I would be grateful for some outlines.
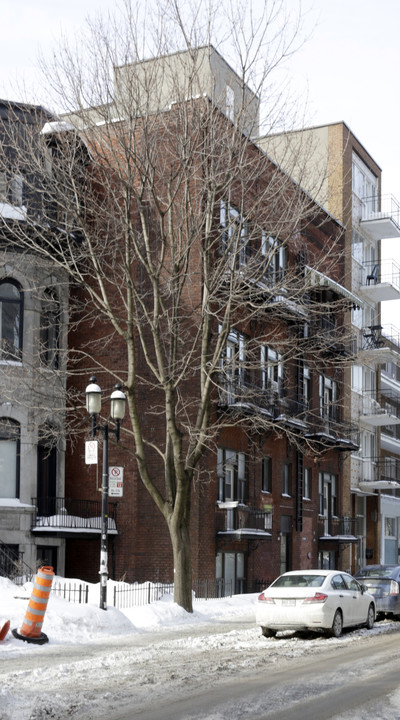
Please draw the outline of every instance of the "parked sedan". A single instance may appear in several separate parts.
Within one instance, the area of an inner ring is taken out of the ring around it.
[[[400,565],[371,565],[363,568],[355,574],[361,584],[365,585],[369,593],[373,596],[375,601],[377,614],[391,615],[400,620]]]
[[[286,572],[275,580],[258,598],[256,610],[256,621],[265,637],[274,637],[278,631],[287,630],[297,631],[312,630],[322,630],[335,637],[339,637],[344,627],[363,625],[369,629],[373,628],[375,617],[375,600],[355,578],[344,572],[333,570],[306,570]]]

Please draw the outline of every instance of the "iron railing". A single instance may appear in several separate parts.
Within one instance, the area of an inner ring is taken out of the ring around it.
[[[242,505],[231,508],[217,508],[217,532],[232,532],[240,530],[248,531],[267,532],[271,531],[272,527],[272,513],[262,509]]]
[[[327,537],[327,536],[335,538],[346,537],[355,537],[357,530],[357,518],[347,517],[331,517],[329,518],[319,519],[318,524],[318,532],[319,538]]]
[[[166,595],[173,595],[174,591],[174,583],[149,583],[124,585],[122,584],[114,586],[113,601],[114,606],[119,609],[146,605],[156,602]],[[195,580],[192,584],[192,588],[194,595],[194,601],[204,599],[216,599],[224,597],[231,597],[235,588],[233,582],[222,579],[209,579],[207,580]]]
[[[59,497],[49,497],[47,498],[33,498],[32,503],[36,508],[32,522],[32,527],[36,530],[43,528],[48,528],[68,530],[80,529],[97,531],[101,531],[102,514],[101,505],[101,501],[93,500],[71,499]],[[108,503],[108,531],[116,530],[117,516],[117,503]]]
[[[372,286],[377,284],[386,283],[393,286],[400,292],[400,266],[393,260],[384,260],[379,263],[373,262],[365,262],[361,271],[361,286]]]
[[[23,553],[15,550],[8,545],[0,541],[0,576],[9,578],[11,580],[16,584],[21,585],[26,582],[31,581],[34,575],[34,571],[23,561]]]

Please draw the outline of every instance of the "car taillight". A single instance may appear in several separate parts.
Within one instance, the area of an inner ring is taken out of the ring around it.
[[[396,581],[392,580],[391,581],[390,586],[390,590],[389,594],[392,595],[398,595],[399,593],[399,585]]]
[[[265,602],[273,604],[275,604],[275,602],[273,598],[268,596],[265,596],[263,591],[258,597],[258,601]]]
[[[322,603],[326,601],[328,597],[325,593],[316,592],[315,595],[308,597],[305,598],[303,602],[306,603]]]

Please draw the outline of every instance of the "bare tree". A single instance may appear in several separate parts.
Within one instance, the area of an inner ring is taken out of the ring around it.
[[[134,453],[141,480],[168,524],[175,567],[175,601],[191,612],[191,555],[189,527],[193,482],[201,476],[203,456],[215,447],[221,428],[234,425],[258,433],[274,432],[303,448],[307,445],[317,452],[325,449],[299,432],[305,406],[289,410],[296,423],[270,413],[276,387],[267,385],[267,367],[295,398],[297,389],[288,371],[285,379],[278,373],[303,358],[306,339],[310,364],[323,357],[333,372],[340,372],[344,360],[334,353],[331,360],[316,331],[322,317],[338,317],[343,325],[349,298],[328,290],[323,296],[320,278],[342,280],[343,230],[264,154],[253,138],[276,126],[286,107],[280,92],[272,93],[272,75],[299,40],[299,24],[292,24],[280,0],[265,3],[260,18],[248,6],[212,7],[206,15],[198,5],[192,15],[175,0],[167,0],[151,28],[138,17],[139,11],[128,2],[116,19],[94,20],[81,50],[62,47],[44,73],[60,115],[35,131],[22,150],[14,143],[14,163],[27,185],[23,222],[12,222],[13,246],[54,267],[69,282],[72,326],[80,343],[70,351],[70,387],[79,387],[79,375],[87,378],[89,369],[121,381],[128,398],[130,423],[124,428],[122,443]],[[102,328],[97,344],[87,331],[101,320]],[[229,48],[232,69],[219,54],[220,47]],[[275,359],[264,356],[267,347],[276,348]],[[312,329],[305,340],[304,328]]]

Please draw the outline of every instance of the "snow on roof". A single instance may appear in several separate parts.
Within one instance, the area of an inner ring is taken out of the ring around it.
[[[73,125],[65,121],[54,121],[50,122],[46,122],[41,131],[42,135],[46,134],[66,132],[67,131],[73,131],[74,129]]]

